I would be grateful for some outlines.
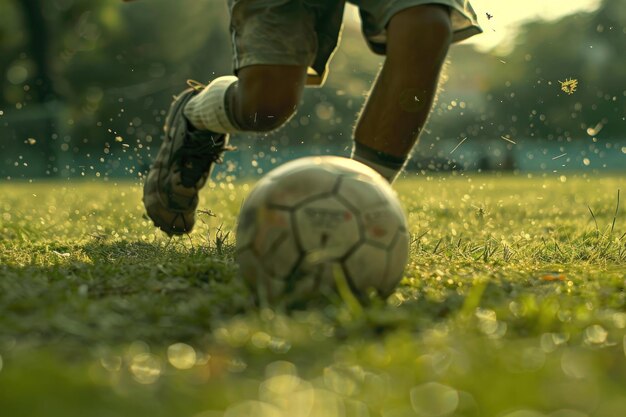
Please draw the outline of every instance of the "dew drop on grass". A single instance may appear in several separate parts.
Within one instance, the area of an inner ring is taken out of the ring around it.
[[[298,373],[297,368],[293,363],[286,361],[276,361],[267,365],[265,369],[265,375],[268,379],[274,376],[285,375],[297,376]]]
[[[280,399],[292,401],[297,397],[300,404],[310,403],[309,394],[312,394],[312,388],[309,382],[301,380],[298,376],[298,372],[296,367],[293,363],[286,361],[275,361],[266,366],[265,371],[265,381],[259,386],[259,399],[266,401],[273,402]],[[283,407],[290,405],[283,401]],[[298,391],[295,395],[289,394]]]
[[[540,340],[540,344],[542,351],[546,353],[550,353],[557,349],[557,345],[555,342],[551,333],[543,333],[541,336]]]
[[[582,354],[572,350],[566,350],[561,357],[561,368],[564,374],[571,378],[577,379],[581,379],[586,377],[589,373],[590,369],[588,364],[586,360],[582,355]]]
[[[496,314],[493,310],[487,309],[477,308],[475,314],[479,321],[478,328],[486,335],[492,335],[496,333],[499,327],[499,323],[497,320]]]
[[[270,340],[270,342],[268,346],[269,350],[275,353],[283,353],[283,354],[287,352],[291,349],[291,343],[288,341],[280,338],[274,337]]]
[[[313,402],[310,412],[306,413],[299,413],[297,417],[313,416],[336,417],[342,417],[346,416],[345,408],[343,399],[335,393],[324,389],[313,389],[309,391],[312,392]]]
[[[431,417],[443,416],[452,413],[457,409],[459,402],[459,396],[457,390],[451,387],[439,383],[429,382],[412,388],[410,392],[410,399],[413,410],[420,416]]]
[[[196,364],[197,356],[194,348],[189,345],[182,343],[176,343],[169,346],[167,350],[167,358],[171,365],[178,369],[184,370],[192,368]]]
[[[121,369],[122,361],[122,357],[115,355],[107,355],[100,358],[100,363],[103,368],[110,372],[116,372]]]
[[[275,405],[281,409],[282,416],[301,417],[312,415],[311,410],[315,401],[315,391],[310,383],[302,380],[296,376],[292,375],[280,375],[269,378],[259,386],[259,400]]]
[[[134,341],[127,347],[126,352],[127,357],[131,358],[142,353],[147,353],[151,350],[148,344],[142,341]],[[98,230],[102,230],[100,226],[98,226]]]
[[[596,324],[590,326],[586,328],[584,333],[585,339],[588,343],[595,344],[601,344],[605,342],[609,333],[601,326]]]
[[[335,365],[324,368],[323,376],[325,384],[329,389],[345,396],[350,396],[357,392],[364,379],[364,373],[362,368],[358,366],[344,366]]]
[[[259,388],[260,395],[264,398],[273,398],[287,395],[295,391],[303,381],[298,376],[286,374],[271,377],[262,383]]]
[[[250,342],[256,347],[260,349],[262,349],[267,348],[270,343],[272,339],[270,335],[264,332],[255,332],[250,339]]]
[[[130,366],[130,370],[135,380],[142,384],[151,384],[157,381],[161,373],[161,362],[158,357],[148,353],[141,353],[132,358]]]
[[[227,366],[229,371],[235,373],[237,373],[242,372],[246,370],[248,366],[248,364],[240,358],[233,358],[228,362]]]

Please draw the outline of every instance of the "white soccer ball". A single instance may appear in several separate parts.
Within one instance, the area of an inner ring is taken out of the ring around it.
[[[385,297],[392,293],[402,277],[408,256],[409,237],[406,218],[395,194],[386,180],[370,168],[358,162],[340,157],[322,156],[302,158],[285,164],[266,175],[252,190],[244,203],[239,216],[236,240],[236,259],[240,268],[240,273],[260,299],[273,303],[298,304],[328,293],[336,288],[336,282],[346,282],[356,296],[365,296],[372,290]]]

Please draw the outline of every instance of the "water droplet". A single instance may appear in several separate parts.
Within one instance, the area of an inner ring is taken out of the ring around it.
[[[588,364],[584,358],[580,353],[570,350],[566,350],[561,357],[561,367],[565,375],[575,379],[581,379],[589,374],[589,368]]]
[[[429,382],[412,388],[410,392],[410,399],[413,410],[421,416],[430,417],[442,416],[454,412],[458,406],[459,402],[459,397],[458,392],[453,388],[439,383]]]
[[[149,353],[150,349],[148,344],[142,341],[134,341],[127,347],[125,356],[127,361],[130,361],[136,356],[143,353]],[[96,230],[104,230],[99,224]]]
[[[492,310],[488,309],[477,308],[475,314],[479,321],[478,326],[481,332],[487,335],[491,335],[495,334],[499,327],[499,323],[497,319],[496,313]]]
[[[228,362],[227,366],[229,371],[234,373],[243,372],[248,366],[246,362],[239,358],[233,358]]]
[[[267,391],[275,395],[283,395],[288,394],[296,390],[300,384],[301,380],[298,376],[294,375],[285,374],[272,377],[268,379],[261,384],[260,391]]]
[[[197,356],[194,348],[186,344],[182,343],[177,343],[169,346],[167,350],[167,354],[168,360],[173,367],[183,370],[192,368],[196,363]]]
[[[268,379],[274,376],[283,375],[297,375],[297,367],[293,363],[286,361],[276,361],[267,365],[265,370],[265,374]]]
[[[612,316],[615,327],[622,329],[626,327],[626,313],[616,313]]]
[[[342,395],[349,396],[354,394],[362,383],[364,378],[363,369],[358,366],[348,366],[334,365],[324,369],[324,381],[326,386],[330,389]]]
[[[312,385],[308,382],[302,380],[296,375],[297,371],[294,365],[288,362],[282,361],[278,361],[269,365],[266,369],[266,375],[270,375],[259,387],[259,399],[275,405],[281,409],[284,416],[295,417],[305,417],[311,415],[310,411],[314,401],[314,391]]]
[[[161,373],[161,361],[154,355],[147,353],[142,353],[137,355],[133,358],[130,366],[130,370],[136,381],[142,384],[151,384],[157,381]]]
[[[23,65],[19,64],[14,64],[6,71],[6,75],[7,79],[11,84],[18,85],[26,81],[29,76],[29,72],[27,68]]]
[[[100,363],[102,367],[108,371],[112,372],[116,372],[120,370],[122,363],[122,359],[120,356],[112,355],[107,355],[100,358]]]
[[[596,324],[586,328],[584,333],[585,339],[588,343],[597,344],[601,344],[605,342],[609,333],[601,326]]]
[[[271,336],[264,332],[257,332],[252,335],[252,336],[250,340],[253,345],[258,348],[262,349],[268,347],[268,346],[272,339]]]

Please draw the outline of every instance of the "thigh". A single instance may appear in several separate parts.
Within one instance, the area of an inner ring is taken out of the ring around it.
[[[246,101],[253,100],[266,101],[269,99],[275,100],[281,98],[299,97],[305,84],[307,70],[307,66],[285,65],[251,65],[242,68],[239,72],[239,86],[238,90],[241,94],[246,96]]]
[[[349,0],[359,7],[362,20],[363,32],[369,45],[374,52],[382,54],[386,53],[387,27],[391,19],[396,14],[411,7],[422,5],[439,5],[448,9],[450,15],[453,33],[453,42],[457,42],[482,32],[478,24],[476,15],[469,1],[465,0],[389,0],[385,1],[373,0]]]

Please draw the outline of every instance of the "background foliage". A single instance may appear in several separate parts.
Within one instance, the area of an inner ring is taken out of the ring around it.
[[[218,0],[176,2],[159,0],[123,4],[115,0],[5,0],[0,5],[0,129],[2,158],[0,168],[1,177],[26,178],[42,175],[80,176],[109,175],[135,176],[147,166],[150,152],[159,142],[163,113],[187,77],[205,81],[231,71],[230,45],[226,4]],[[436,160],[431,169],[454,166],[467,169],[510,168],[550,170],[554,169],[617,168],[624,165],[624,129],[626,125],[626,58],[622,52],[626,47],[626,14],[620,0],[604,0],[597,11],[570,15],[556,21],[534,21],[525,25],[509,50],[480,52],[465,44],[452,47],[446,83],[415,159],[422,162],[412,168],[428,168],[428,160]],[[287,127],[271,135],[235,138],[241,152],[232,155],[230,172],[248,174],[270,169],[276,162],[309,153],[348,153],[353,122],[382,59],[370,53],[354,23],[345,27],[342,45],[335,55],[330,78],[325,88],[307,90],[300,111]],[[579,79],[579,90],[571,96],[561,92],[559,82],[569,78]],[[465,138],[464,146],[452,155],[450,151]],[[551,163],[552,156],[568,153],[567,157]],[[255,168],[250,165],[250,159],[257,159]],[[500,137],[512,139],[518,147]]]

